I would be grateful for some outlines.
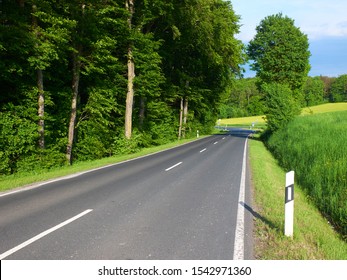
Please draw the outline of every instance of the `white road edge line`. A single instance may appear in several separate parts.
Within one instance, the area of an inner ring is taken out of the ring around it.
[[[246,138],[244,149],[242,168],[240,185],[238,205],[237,216],[237,222],[235,231],[234,252],[233,256],[233,260],[243,260],[244,258],[244,213],[245,193],[246,172],[246,168],[247,148],[248,138]]]
[[[199,152],[201,153],[207,150],[207,148],[204,148],[204,149]]]
[[[219,142],[217,141],[213,143],[215,144],[213,145],[215,145]]]
[[[181,162],[180,162],[164,170],[167,171],[168,171],[180,165],[181,164],[183,163]]]
[[[93,209],[89,209],[85,211],[61,223],[41,233],[30,239],[11,249],[5,252],[0,255],[0,260],[1,260],[18,251],[49,234],[68,224],[72,222],[93,211]]]

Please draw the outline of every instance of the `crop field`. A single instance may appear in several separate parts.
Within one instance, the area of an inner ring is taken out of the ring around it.
[[[271,136],[267,144],[274,156],[278,159],[280,164],[287,170],[295,170],[296,178],[300,185],[305,189],[307,194],[321,211],[343,235],[347,236],[347,135],[346,131],[347,125],[347,111],[325,113],[303,116],[296,119],[285,128],[278,131]]]
[[[247,126],[252,125],[252,123],[257,124],[265,124],[265,117],[264,115],[262,116],[253,116],[249,117],[237,118],[221,119],[220,124],[221,126],[225,125],[232,126],[242,125]]]
[[[302,110],[302,115],[307,115],[312,114],[323,113],[341,111],[346,111],[347,109],[347,103],[345,102],[341,103],[329,103],[311,107],[307,107]]]
[[[221,126],[225,125],[230,126],[250,126],[253,124],[257,127],[264,127],[265,123],[265,117],[266,116],[262,115],[261,116],[257,116],[238,118],[221,119],[220,122]],[[347,111],[347,103],[345,102],[343,103],[330,103],[304,108],[301,115],[307,115],[323,113],[341,111]]]

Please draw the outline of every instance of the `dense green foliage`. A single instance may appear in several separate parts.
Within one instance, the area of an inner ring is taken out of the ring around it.
[[[266,101],[266,117],[267,127],[270,132],[273,132],[279,129],[284,127],[298,115],[299,115],[301,110],[297,103],[293,97],[292,90],[287,86],[282,84],[276,83],[269,84],[262,84],[262,92],[264,92]]]
[[[305,104],[306,107],[322,104],[324,101],[324,82],[318,77],[308,77],[305,84],[304,83],[303,92]]]
[[[258,78],[242,78],[235,80],[230,88],[222,98],[220,107],[219,108],[219,118],[223,119],[226,118],[233,118],[262,115],[266,113],[267,104],[266,99],[266,93],[260,88],[259,90],[257,86],[261,85]],[[336,79],[337,78],[322,77],[316,76],[318,77],[308,77],[303,87],[303,103],[300,103],[301,107],[307,107],[322,104],[330,101],[331,91],[331,86]]]
[[[294,24],[294,20],[280,14],[269,16],[262,20],[256,28],[257,32],[255,36],[250,42],[248,46],[248,55],[253,62],[252,67],[256,72],[262,83],[276,83],[287,84],[293,90],[300,89],[304,83],[310,68],[309,60],[310,54],[308,49],[309,45],[307,36],[300,31]]]
[[[229,90],[222,99],[222,103],[219,109],[219,118],[233,118],[251,116],[260,115],[264,114],[265,104],[264,95],[258,90],[257,83],[257,78],[248,78],[244,79],[238,79],[234,82]]]
[[[307,194],[310,196],[317,206],[333,223],[344,235],[347,235],[347,150],[346,141],[347,143],[347,135],[345,132],[345,124],[347,117],[347,112],[340,112],[320,114],[302,117],[297,118],[286,127],[275,132],[270,138],[267,144],[270,149],[283,167],[289,170],[295,170],[296,178],[299,183],[307,190]]]
[[[347,101],[347,74],[340,76],[333,81],[331,85],[330,96],[332,102],[343,102]]]
[[[239,71],[239,65],[244,62],[242,43],[233,36],[239,31],[239,18],[228,1],[219,0],[171,1],[158,0],[134,1],[134,12],[131,17],[126,5],[127,0],[90,0],[82,1],[23,0],[17,1],[3,0],[0,18],[0,82],[2,89],[0,100],[0,174],[9,174],[22,170],[48,167],[64,164],[70,152],[73,160],[89,160],[138,150],[143,147],[165,143],[177,138],[179,126],[183,129],[186,137],[195,134],[197,129],[202,133],[209,133],[214,126],[221,98]],[[133,131],[131,140],[124,138],[125,104],[127,89],[127,64],[130,45],[135,66],[133,118]],[[180,124],[180,105],[183,98],[186,102],[187,112],[184,123]]]

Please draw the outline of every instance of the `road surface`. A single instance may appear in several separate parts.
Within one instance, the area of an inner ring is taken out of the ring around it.
[[[11,193],[0,194],[0,259],[83,260],[104,259],[157,259],[161,260],[180,259],[252,259],[252,218],[249,212],[250,191],[247,165],[245,159],[245,144],[248,132],[234,131],[226,135],[215,135],[169,150],[119,164],[71,176]]]

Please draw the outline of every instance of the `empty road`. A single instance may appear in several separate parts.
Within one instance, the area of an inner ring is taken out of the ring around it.
[[[226,135],[215,135],[175,148],[148,156],[99,169],[74,175],[48,183],[21,190],[17,192],[0,194],[0,259],[80,260],[107,259],[157,259],[161,260],[180,259],[252,259],[252,232],[251,217],[249,211],[250,192],[245,146],[248,132],[234,131]]]

